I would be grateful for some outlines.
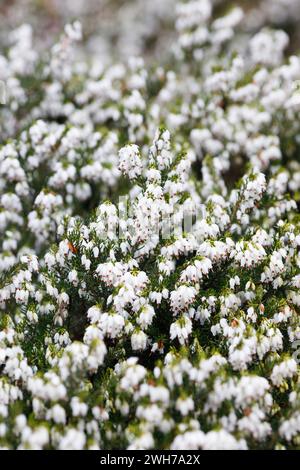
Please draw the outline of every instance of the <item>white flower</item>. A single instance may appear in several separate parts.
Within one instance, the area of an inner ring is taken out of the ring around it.
[[[59,450],[81,450],[83,449],[86,442],[86,438],[85,434],[81,431],[71,428],[66,430],[59,443]]]
[[[144,332],[140,330],[133,333],[131,337],[131,345],[133,350],[145,350],[147,347],[147,336]]]
[[[119,152],[119,169],[126,175],[131,179],[133,179],[141,175],[142,171],[142,162],[141,160],[138,145],[128,145],[122,148]]]
[[[67,24],[65,27],[65,32],[66,34],[71,40],[78,41],[82,39],[82,30],[81,23],[78,21],[76,21],[72,24]]]
[[[182,317],[175,322],[171,324],[170,329],[170,339],[173,340],[177,338],[178,338],[180,344],[184,344],[191,333],[192,331],[192,324],[191,320],[187,317]]]
[[[194,300],[196,295],[196,289],[193,287],[186,286],[182,285],[176,290],[171,292],[170,295],[170,299],[172,311],[175,313],[182,311],[187,309]]]
[[[116,314],[102,313],[100,317],[98,325],[104,335],[106,335],[112,338],[115,338],[120,335],[123,330],[125,325],[125,321],[123,317],[120,315]]]
[[[187,416],[189,413],[190,412],[194,410],[194,403],[191,397],[187,397],[189,398],[178,398],[176,402],[176,408],[183,416]]]
[[[139,316],[137,319],[138,324],[144,329],[145,328],[152,324],[152,321],[155,314],[154,308],[150,305],[148,304],[143,307]]]
[[[278,387],[282,384],[284,380],[292,377],[296,374],[297,370],[297,364],[295,360],[294,359],[290,359],[288,360],[283,361],[279,364],[274,366],[274,367],[271,374],[271,380],[274,385]]]

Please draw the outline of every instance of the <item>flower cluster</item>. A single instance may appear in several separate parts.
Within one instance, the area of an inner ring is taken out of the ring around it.
[[[299,143],[300,61],[298,56],[285,57],[289,38],[286,32],[265,28],[252,34],[250,11],[246,16],[238,6],[224,16],[216,16],[215,2],[209,0],[167,1],[177,15],[161,16],[161,24],[173,23],[178,36],[172,47],[172,63],[166,53],[160,64],[148,64],[139,56],[105,65],[88,50],[78,45],[84,35],[79,21],[66,25],[60,39],[47,51],[33,48],[31,27],[25,24],[10,33],[5,54],[0,59],[8,91],[8,102],[0,111],[0,449],[297,449],[300,444],[300,384],[297,346],[300,342],[300,221],[298,211],[300,183]],[[154,19],[164,12],[164,7],[150,11]],[[257,9],[268,9],[269,0],[257,3]],[[148,32],[148,38],[157,31],[153,25]]]

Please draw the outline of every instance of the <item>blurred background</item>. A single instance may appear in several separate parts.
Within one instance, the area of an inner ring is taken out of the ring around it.
[[[0,19],[1,23],[0,40],[1,47],[5,47],[7,32],[24,23],[29,23],[33,27],[35,44],[40,47],[48,47],[58,36],[62,30],[64,24],[74,19],[80,19],[83,26],[85,46],[105,62],[118,59],[122,59],[131,55],[142,55],[148,62],[159,58],[168,53],[174,39],[174,29],[175,7],[177,0],[0,0]],[[240,5],[247,13],[241,28],[248,32],[254,32],[265,25],[282,28],[289,33],[291,40],[289,53],[300,48],[300,0],[239,0],[234,2],[226,0],[213,0],[216,15],[223,14],[233,5]]]

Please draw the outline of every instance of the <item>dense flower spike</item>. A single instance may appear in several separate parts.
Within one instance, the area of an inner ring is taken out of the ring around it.
[[[289,0],[282,11],[282,0],[257,2],[245,15],[238,5],[220,17],[212,0],[149,2],[134,1],[134,12],[121,5],[128,18],[114,39],[120,62],[113,61],[108,54],[93,55],[90,44],[79,45],[88,37],[96,41],[98,36],[88,28],[81,1],[76,2],[84,27],[78,21],[65,25],[57,42],[48,49],[36,47],[30,25],[19,26],[2,39],[5,52],[0,57],[0,77],[7,85],[7,101],[0,109],[0,449],[297,449],[300,444],[300,223],[298,211],[300,182],[299,146],[300,62],[298,55],[287,57],[288,33],[269,27],[295,21],[294,0]],[[163,30],[174,46],[159,55],[160,63],[151,64],[148,41]],[[145,35],[132,26],[146,5],[151,21]],[[262,29],[253,31],[253,19],[259,11]],[[63,16],[66,2],[52,2]],[[110,39],[104,35],[103,48],[111,52]]]

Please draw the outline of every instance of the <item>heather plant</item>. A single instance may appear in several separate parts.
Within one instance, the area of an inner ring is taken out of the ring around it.
[[[6,86],[6,101],[0,110],[0,448],[8,449],[298,449],[300,445],[300,398],[299,365],[300,323],[300,222],[298,210],[300,175],[298,152],[299,140],[300,58],[284,54],[290,38],[286,32],[264,27],[253,34],[250,15],[237,7],[224,12],[209,0],[177,2],[172,32],[177,38],[170,53],[149,64],[148,58],[133,57],[105,64],[84,45],[81,22],[68,23],[50,50],[33,48],[32,28],[26,24],[9,33],[7,48],[0,57],[1,77]],[[256,8],[267,8],[264,0]]]

